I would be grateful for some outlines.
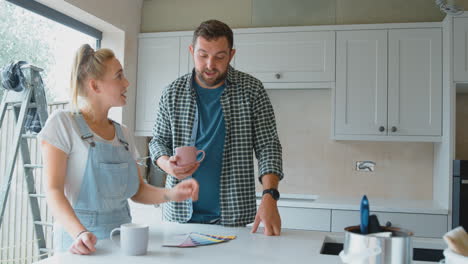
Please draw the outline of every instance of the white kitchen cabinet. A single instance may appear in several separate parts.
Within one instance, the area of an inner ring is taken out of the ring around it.
[[[232,63],[235,68],[239,70],[250,74],[261,80],[266,88],[274,89],[299,88],[330,88],[335,80],[335,35],[333,31],[322,31],[320,32],[286,32],[258,33],[248,33],[234,34],[235,42],[236,54]]]
[[[453,32],[454,40],[453,44],[454,46],[454,82],[468,82],[468,16],[465,17],[454,17],[454,28]],[[466,16],[468,14],[465,12]]]
[[[334,94],[334,138],[346,140],[374,140],[439,141],[442,129],[442,65],[441,28],[425,28],[423,29],[408,29],[337,31],[337,66],[336,88]]]
[[[193,36],[182,36],[180,39],[180,69],[179,71],[181,76],[187,73],[191,72],[194,66],[193,58],[192,57],[189,50],[189,47],[192,43]]]
[[[429,28],[427,29],[401,29],[389,30],[388,89],[388,115],[387,130],[389,135],[426,136],[441,136],[442,120],[442,33],[440,28],[433,29]]]
[[[448,220],[447,215],[425,214],[399,213],[375,212],[370,213],[377,215],[380,225],[384,227],[388,221],[393,227],[403,228],[413,232],[414,236],[421,237],[440,238],[447,232]],[[332,210],[331,225],[331,232],[344,232],[344,228],[350,226],[359,225],[360,221],[360,215],[359,211],[349,210]]]
[[[280,207],[279,205],[278,209],[281,217],[282,223],[282,228],[290,229],[314,230],[319,231],[330,231],[330,226],[331,210],[327,209],[298,208],[292,207]]]
[[[337,32],[337,58],[336,67],[337,73],[336,77],[335,100],[335,133],[338,135],[383,135],[386,133],[379,131],[379,127],[386,126],[387,110],[387,30],[363,30],[361,31],[349,31]]]
[[[180,37],[155,37],[153,38],[139,38],[137,85],[136,124],[135,134],[138,136],[151,136],[151,132],[154,125],[160,97],[164,88],[179,76]]]

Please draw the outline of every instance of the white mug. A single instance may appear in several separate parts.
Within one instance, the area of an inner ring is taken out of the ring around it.
[[[140,224],[129,223],[125,224],[122,224],[120,228],[116,228],[111,231],[110,235],[110,239],[115,242],[113,238],[114,231],[120,231],[120,247],[123,251],[125,255],[137,256],[138,255],[145,255],[147,252],[148,243],[149,239],[149,226]]]

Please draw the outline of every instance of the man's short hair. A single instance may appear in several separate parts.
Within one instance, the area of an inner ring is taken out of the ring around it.
[[[194,48],[198,37],[202,37],[209,41],[217,39],[221,37],[226,37],[231,50],[233,46],[233,33],[230,27],[226,24],[220,21],[216,20],[208,20],[203,22],[195,29],[193,37],[192,44]]]

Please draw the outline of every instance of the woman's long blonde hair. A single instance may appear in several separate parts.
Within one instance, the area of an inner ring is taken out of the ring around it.
[[[72,67],[71,78],[71,98],[72,108],[77,112],[79,108],[78,103],[78,97],[80,96],[86,98],[85,82],[90,78],[95,79],[101,79],[104,75],[106,71],[105,62],[115,57],[115,56],[112,50],[103,48],[96,51],[88,44],[84,44],[77,50]]]

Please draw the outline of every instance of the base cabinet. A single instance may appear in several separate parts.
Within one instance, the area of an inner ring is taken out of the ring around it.
[[[327,209],[295,208],[297,207],[278,207],[279,211],[282,221],[282,228],[291,229],[311,230],[322,231],[330,232],[330,224],[331,210]]]

